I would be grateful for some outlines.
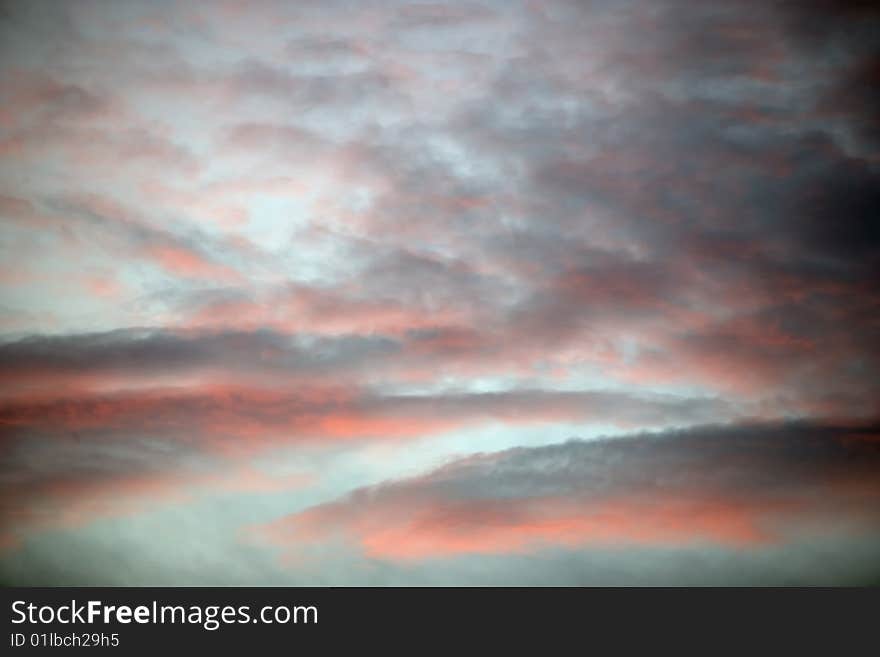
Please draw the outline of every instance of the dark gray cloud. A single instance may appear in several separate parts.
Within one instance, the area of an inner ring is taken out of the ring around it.
[[[360,559],[375,565],[376,582],[425,582],[439,573],[447,584],[471,582],[478,564],[488,568],[476,581],[495,585],[527,582],[532,584],[659,583],[837,583],[874,581],[880,565],[865,549],[880,533],[877,475],[880,468],[877,426],[834,427],[797,423],[785,425],[735,425],[530,448],[467,457],[421,476],[357,490],[338,501],[308,509],[266,526],[264,535],[291,554],[322,561],[311,549],[341,539],[360,546]],[[851,569],[835,569],[830,563],[851,557]],[[832,542],[823,533],[831,522],[838,533]],[[683,577],[681,566],[689,559],[690,573]],[[783,554],[794,561],[782,568]],[[520,570],[527,558],[527,574]]]
[[[285,372],[289,374],[332,374],[357,368],[360,364],[391,355],[400,348],[393,341],[382,337],[341,336],[336,338],[304,335],[292,336],[271,331],[167,331],[148,329],[122,329],[106,333],[63,336],[33,336],[0,345],[0,377],[11,382],[18,376],[59,376],[128,374],[134,378],[164,373],[183,373],[204,368],[243,372]]]

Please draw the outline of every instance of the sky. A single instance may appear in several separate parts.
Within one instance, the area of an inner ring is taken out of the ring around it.
[[[836,585],[880,583],[880,15],[870,2],[755,0],[241,1],[13,0],[0,3],[0,582],[27,585]]]

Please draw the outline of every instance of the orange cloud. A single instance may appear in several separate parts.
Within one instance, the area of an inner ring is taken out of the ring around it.
[[[674,546],[691,543],[714,543],[740,548],[765,544],[777,540],[766,524],[769,514],[795,511],[799,505],[789,502],[757,505],[754,501],[706,497],[695,491],[692,495],[666,495],[656,498],[635,494],[596,500],[553,497],[509,500],[423,501],[368,505],[356,511],[339,505],[322,506],[280,521],[264,529],[262,534],[271,541],[293,551],[337,537],[358,543],[366,556],[395,561],[445,558],[468,554],[501,554],[526,553],[550,547]]]
[[[123,288],[118,281],[107,278],[92,278],[87,281],[89,290],[96,296],[110,299],[121,297],[123,293]]]
[[[241,275],[233,269],[227,266],[214,263],[190,250],[172,246],[154,246],[145,250],[144,254],[170,274],[190,278],[210,279],[227,282],[235,282],[241,280]]]
[[[476,553],[497,554],[524,552],[547,546],[578,547],[582,546],[649,545],[678,545],[691,542],[711,542],[740,547],[771,542],[772,536],[761,528],[761,514],[752,505],[696,499],[664,500],[659,504],[643,500],[623,498],[577,509],[560,500],[543,500],[523,518],[508,518],[503,515],[487,518],[484,509],[432,510],[415,518],[404,526],[371,528],[359,538],[368,556],[394,560],[437,558]]]

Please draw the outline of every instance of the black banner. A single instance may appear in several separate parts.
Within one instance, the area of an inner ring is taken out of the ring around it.
[[[578,589],[437,588],[433,589],[347,588],[7,588],[3,591],[7,654],[36,650],[109,649],[123,655],[148,650],[227,650],[260,647],[338,649],[392,645],[414,636],[420,637],[419,651],[431,644],[468,645],[474,637],[505,644],[574,641],[590,647],[597,639],[617,646],[696,645],[705,640],[707,650],[738,643],[743,648],[756,648],[771,634],[790,642],[802,641],[837,652],[862,634],[868,639],[880,601],[876,589]]]

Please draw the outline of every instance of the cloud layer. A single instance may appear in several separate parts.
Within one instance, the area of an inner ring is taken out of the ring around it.
[[[306,558],[299,550],[254,539],[254,525],[307,537],[306,553],[330,541],[346,568],[327,565],[314,581],[402,583],[464,579],[464,561],[504,584],[539,543],[558,559],[523,576],[528,583],[584,581],[578,555],[584,545],[697,554],[749,548],[756,555],[801,550],[790,571],[776,557],[740,563],[773,578],[836,582],[813,573],[809,541],[789,543],[788,524],[825,524],[829,548],[844,559],[872,546],[853,540],[829,509],[853,503],[855,525],[876,524],[874,491],[861,476],[876,466],[868,434],[880,415],[880,242],[874,220],[880,210],[880,131],[877,120],[878,11],[869,3],[647,0],[416,2],[122,2],[34,0],[0,5],[0,564],[14,582],[199,582],[234,573],[240,583],[293,574],[276,559]],[[518,446],[537,460],[553,454],[542,496],[519,490],[471,499],[471,467],[508,467]],[[209,542],[211,567],[183,566],[153,536],[175,535],[196,564]],[[633,561],[617,562],[608,551],[599,581],[640,583]],[[346,493],[399,478],[367,505],[373,512],[360,521]],[[771,492],[736,468],[745,463],[795,489],[791,498]],[[439,463],[483,452],[501,452],[453,467],[448,491],[433,489]],[[648,513],[650,484],[626,473],[645,470],[663,477],[658,513]],[[101,550],[107,563],[144,564],[101,573],[86,550]],[[665,431],[726,423],[728,427],[665,439]],[[575,435],[602,443],[538,449]],[[428,573],[414,562],[455,560]],[[749,495],[729,489],[742,476]],[[61,543],[80,557],[61,560]],[[705,577],[729,581],[721,569]]]
[[[650,570],[654,582],[673,582],[665,559],[657,555],[670,547],[685,550],[710,546],[717,553],[694,566],[692,577],[735,584],[754,583],[754,576],[726,572],[725,561],[747,560],[766,552],[797,554],[831,528],[838,545],[786,568],[785,577],[801,583],[828,581],[822,561],[843,556],[859,541],[876,540],[880,529],[880,444],[876,427],[830,427],[795,424],[701,429],[586,442],[575,441],[539,448],[522,448],[459,460],[421,476],[358,490],[338,501],[314,507],[259,528],[258,534],[287,552],[290,563],[305,570],[326,558],[326,545],[355,546],[360,559],[414,569],[422,579],[430,577],[431,565],[440,564],[456,573],[450,584],[469,584],[469,575],[457,561],[476,556],[530,556],[540,568],[552,567],[562,549],[578,559],[629,550],[627,558]],[[877,577],[877,562],[852,563],[850,577]],[[571,585],[603,581],[605,572],[583,572]],[[523,579],[514,572],[494,573],[495,585]]]

